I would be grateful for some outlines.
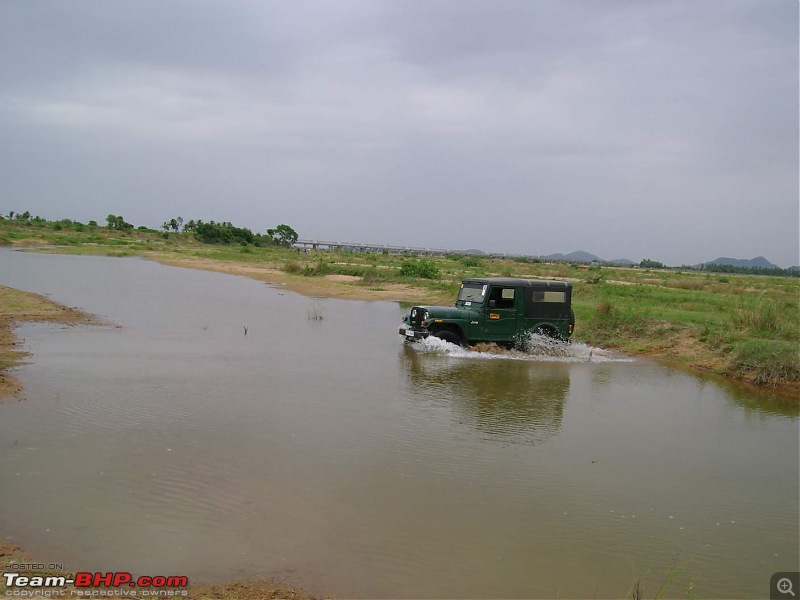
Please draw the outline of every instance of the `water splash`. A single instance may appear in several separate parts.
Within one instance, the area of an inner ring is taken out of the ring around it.
[[[632,358],[580,342],[569,343],[538,334],[531,334],[525,343],[526,350],[501,348],[493,343],[480,343],[467,349],[432,336],[412,343],[413,347],[420,352],[439,354],[460,358],[481,359],[503,359],[551,362],[567,362],[571,363],[588,362],[604,363],[609,362],[633,362]]]

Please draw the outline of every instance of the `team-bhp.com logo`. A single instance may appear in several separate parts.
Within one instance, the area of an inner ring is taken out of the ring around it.
[[[13,597],[53,597],[71,595],[86,597],[112,596],[157,597],[187,596],[188,577],[184,576],[142,576],[134,578],[130,572],[78,572],[73,577],[57,576],[24,575],[18,572],[5,572],[3,576],[6,589],[5,595]]]

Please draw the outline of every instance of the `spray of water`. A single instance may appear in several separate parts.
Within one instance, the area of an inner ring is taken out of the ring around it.
[[[467,349],[432,336],[412,343],[414,347],[419,352],[437,353],[455,357],[477,359],[503,359],[554,362],[598,362],[633,362],[631,358],[580,342],[566,342],[543,335],[531,333],[521,346],[525,349],[504,349],[492,343],[480,343]]]

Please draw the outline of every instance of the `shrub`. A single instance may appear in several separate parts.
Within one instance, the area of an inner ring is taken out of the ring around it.
[[[597,305],[595,311],[598,317],[605,317],[612,316],[615,312],[613,305],[607,300],[601,300]]]
[[[421,259],[419,260],[404,260],[402,264],[400,272],[401,276],[431,279],[439,279],[440,275],[439,270],[434,262],[429,259]]]
[[[780,384],[800,379],[800,354],[795,343],[776,340],[753,339],[740,342],[734,346],[734,356],[730,369],[733,374],[752,378],[755,383],[762,384]]]
[[[303,267],[296,261],[287,261],[283,267],[283,271],[290,274],[297,274],[303,272]]]
[[[483,264],[480,258],[475,256],[467,255],[461,255],[458,259],[461,264],[466,267],[479,267]]]
[[[327,262],[320,258],[315,264],[307,263],[302,269],[301,274],[305,276],[325,275],[331,272],[331,266]]]
[[[796,306],[790,303],[785,303],[782,307],[773,299],[763,296],[752,306],[741,305],[735,316],[735,321],[738,325],[765,336],[776,337],[796,341],[798,336],[798,324],[797,320],[798,314]]]
[[[374,285],[382,281],[385,277],[385,273],[380,271],[374,266],[371,266],[365,270],[362,276],[362,283],[366,285]]]
[[[601,282],[604,280],[604,276],[599,266],[589,268],[582,278],[585,283],[593,285]]]

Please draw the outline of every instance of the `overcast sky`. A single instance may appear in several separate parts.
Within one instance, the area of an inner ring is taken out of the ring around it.
[[[725,256],[750,258],[760,254],[783,267],[799,263],[798,154],[798,2],[794,0],[400,0],[394,1],[0,0],[0,212],[29,210],[44,217],[103,221],[108,213],[123,215],[131,223],[156,227],[171,217],[224,220],[259,231],[283,222],[295,227],[301,238],[537,254],[585,250],[606,258],[655,259],[678,266]]]

